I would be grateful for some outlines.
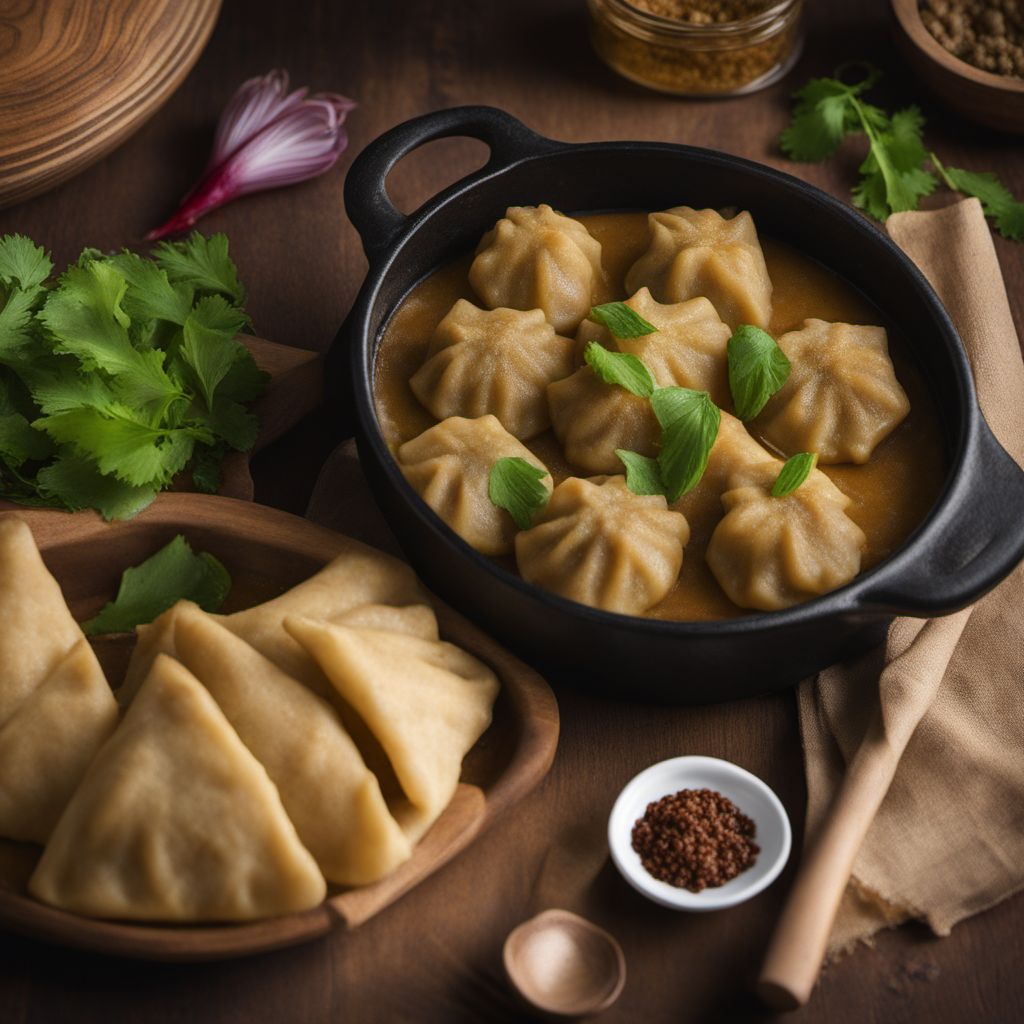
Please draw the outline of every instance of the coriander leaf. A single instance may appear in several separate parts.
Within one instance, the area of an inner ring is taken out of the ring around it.
[[[633,394],[643,398],[650,398],[655,388],[655,382],[649,370],[638,357],[628,354],[609,351],[596,342],[590,342],[585,349],[584,356],[585,361],[598,376],[606,383],[620,386]]]
[[[667,501],[672,502],[693,488],[704,474],[720,425],[720,411],[706,392],[677,387],[655,389],[650,402],[662,429],[661,449],[657,459]]]
[[[643,496],[652,495],[665,495],[665,489],[657,460],[628,450],[616,449],[615,453],[625,466],[626,472],[626,483],[629,490],[635,494]]]
[[[33,310],[40,292],[17,289],[12,289],[0,311],[0,361],[9,365],[17,365],[22,362],[33,342],[32,319]]]
[[[69,411],[83,406],[99,409],[107,408],[116,401],[114,394],[109,385],[95,373],[80,373],[71,369],[61,372],[50,368],[38,369],[24,376],[32,397],[45,416]]]
[[[263,394],[271,376],[258,368],[250,351],[243,345],[242,350],[218,388],[218,397],[229,398],[238,402],[249,402]]]
[[[787,459],[771,489],[771,496],[777,498],[785,497],[791,494],[803,484],[816,465],[818,457],[816,453],[799,453]]]
[[[54,446],[46,436],[33,429],[26,417],[16,412],[0,415],[0,456],[9,467],[20,467],[25,461],[40,461],[48,458],[53,454]]]
[[[165,430],[150,426],[129,408],[116,403],[102,411],[85,407],[41,418],[34,425],[58,442],[68,444],[80,453],[95,460],[101,473],[114,476],[134,486],[165,486],[188,463],[196,440],[212,441],[210,432],[196,428]]]
[[[228,304],[221,295],[201,298],[184,323],[184,340],[179,351],[181,359],[194,371],[197,383],[208,408],[212,408],[215,390],[227,374],[235,360],[241,357],[246,350],[233,336],[245,324],[246,318],[241,312]]]
[[[615,338],[626,339],[644,336],[657,332],[658,328],[651,324],[625,303],[618,301],[592,307],[588,318],[606,327]]]
[[[208,612],[219,611],[231,587],[231,578],[221,562],[208,553],[195,554],[182,535],[178,535],[170,543],[139,565],[124,570],[116,598],[105,606],[96,616],[81,624],[85,635],[132,631],[138,625],[149,623],[180,600],[191,600]]]
[[[497,507],[509,512],[519,529],[526,530],[531,528],[534,516],[546,505],[551,493],[542,481],[549,476],[547,471],[519,457],[502,457],[494,463],[489,474],[488,493],[491,502]]]
[[[14,234],[0,237],[0,282],[9,285],[15,282],[20,289],[26,291],[33,291],[43,284],[52,271],[53,265],[43,248],[36,245],[25,236]]]
[[[1024,241],[1024,203],[1015,199],[1010,191],[1001,183],[996,175],[990,172],[976,172],[943,166],[935,154],[931,153],[929,157],[949,187],[980,200],[985,214],[993,219],[998,232],[1009,240]]]
[[[106,520],[130,519],[152,502],[158,489],[154,486],[135,487],[112,476],[103,476],[91,460],[71,453],[61,454],[54,463],[40,470],[37,476],[37,485],[40,493],[49,500],[72,511],[88,508],[98,509]]]
[[[237,451],[247,451],[253,447],[258,435],[259,425],[257,417],[240,404],[229,399],[218,396],[214,402],[213,408],[205,412],[196,412],[194,419]]]
[[[211,445],[197,445],[196,451],[191,471],[193,483],[201,493],[215,494],[219,491],[221,483],[221,464],[226,452],[226,445],[219,443]]]
[[[236,269],[228,254],[228,238],[222,234],[216,234],[207,238],[195,230],[188,238],[174,242],[161,242],[155,247],[153,255],[156,262],[166,273],[171,282],[188,284],[200,291],[211,293],[220,293],[240,304],[245,301],[244,291],[238,279]]]
[[[109,258],[109,262],[126,281],[128,286],[124,300],[124,306],[132,320],[162,320],[182,326],[192,309],[193,296],[192,289],[186,284],[172,285],[165,271],[152,262],[127,251]]]
[[[849,86],[833,78],[820,78],[811,80],[793,94],[796,100],[790,125],[785,129],[779,139],[780,147],[785,155],[796,161],[818,162],[830,156],[850,129],[848,114],[855,93]]]
[[[728,342],[727,351],[729,384],[737,416],[745,422],[756,417],[768,401],[785,383],[791,371],[791,364],[773,338],[765,331],[755,326],[743,324],[739,326]]]

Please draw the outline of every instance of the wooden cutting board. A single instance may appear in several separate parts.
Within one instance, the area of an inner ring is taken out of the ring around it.
[[[142,125],[174,91],[197,60],[214,27],[222,0],[0,0],[0,209],[55,186],[106,154]]]

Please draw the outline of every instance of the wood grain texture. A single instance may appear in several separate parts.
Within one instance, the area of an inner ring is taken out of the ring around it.
[[[466,848],[481,830],[534,788],[550,768],[558,740],[558,706],[545,680],[439,600],[436,604],[442,636],[471,652],[493,668],[502,683],[492,725],[466,759],[460,785],[450,805],[418,845],[411,859],[378,883],[332,894],[321,906],[305,912],[250,923],[214,926],[160,926],[92,920],[40,904],[23,892],[27,861],[39,848],[0,842],[0,926],[77,948],[153,960],[194,961],[244,955],[308,941],[339,927],[354,928],[381,912]],[[108,524],[92,511],[73,514],[36,510],[21,513],[30,525],[48,567],[60,583],[73,614],[80,620],[92,615],[115,594],[121,570],[148,557],[180,532],[185,534],[195,549],[208,551],[222,560],[232,574],[231,608],[243,607],[280,593],[311,576],[344,548],[343,538],[328,529],[283,512],[227,498],[192,494],[164,494],[132,521]],[[122,634],[95,647],[112,684],[116,686],[134,637]]]
[[[0,208],[52,188],[109,152],[154,113],[188,74],[209,38],[220,7],[220,0],[5,0],[0,5]]]
[[[604,826],[618,789],[637,771],[662,758],[689,753],[729,758],[762,777],[781,796],[799,838],[806,798],[794,701],[788,694],[713,708],[667,709],[611,702],[591,695],[584,680],[558,681],[563,726],[553,771],[540,786],[452,863],[360,929],[263,957],[211,965],[126,964],[118,959],[56,951],[42,944],[0,934],[0,1020],[36,1024],[72,1017],[80,1024],[118,1020],[151,1024],[277,1024],[522,1022],[523,1012],[502,978],[501,945],[511,928],[544,908],[566,906],[610,930],[624,947],[629,975],[621,1000],[600,1021],[615,1024],[778,1020],[800,1024],[899,1024],[1024,1021],[1024,898],[1017,897],[962,923],[941,941],[915,925],[889,933],[826,969],[808,1007],[777,1019],[747,996],[792,875],[792,866],[774,886],[747,904],[713,915],[684,915],[650,905],[620,879],[605,857]],[[297,83],[352,95],[361,105],[349,118],[350,150],[328,175],[291,189],[246,197],[201,221],[204,231],[227,230],[257,331],[279,342],[322,351],[330,344],[360,284],[366,263],[341,204],[341,183],[352,154],[400,120],[444,106],[479,102],[500,105],[539,131],[568,140],[632,138],[681,142],[721,149],[779,167],[848,201],[863,147],[851,141],[826,165],[792,164],[773,143],[787,119],[790,93],[812,75],[830,74],[841,61],[868,57],[887,72],[877,100],[892,106],[920,102],[928,119],[927,142],[950,165],[997,172],[1015,195],[1024,196],[1024,160],[1018,140],[988,132],[953,116],[908,72],[891,38],[888,0],[816,0],[808,5],[808,35],[803,57],[785,81],[739,101],[684,102],[645,92],[615,77],[590,51],[583,0],[535,0],[467,6],[454,0],[308,0],[301,10],[269,0],[227,0],[209,46],[188,79],[157,116],[113,154],[61,188],[0,214],[0,231],[25,230],[66,262],[87,244],[105,248],[136,244],[190,185],[205,164],[218,112],[241,79],[284,65]],[[253,460],[257,499],[301,512],[335,436],[314,416]],[[390,179],[392,194],[406,211],[485,160],[486,147],[463,139],[431,143],[397,167]],[[995,238],[1019,333],[1024,329],[1024,249]]]

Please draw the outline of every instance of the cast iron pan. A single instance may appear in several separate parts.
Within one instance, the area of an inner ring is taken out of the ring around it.
[[[911,261],[861,215],[816,188],[783,173],[727,154],[680,145],[632,142],[565,144],[542,137],[494,107],[462,107],[430,114],[399,125],[368,146],[353,164],[346,183],[346,207],[365,247],[370,270],[336,347],[333,372],[347,384],[361,460],[375,497],[415,568],[431,588],[516,650],[546,667],[623,697],[682,703],[719,701],[779,689],[878,642],[894,615],[926,617],[950,613],[976,600],[1009,573],[1024,555],[1024,474],[994,439],[977,406],[971,373],[961,342],[940,301]],[[943,492],[927,518],[899,551],[843,588],[791,609],[713,622],[664,622],[598,611],[535,588],[471,549],[435,515],[407,484],[383,441],[375,411],[372,386],[375,352],[386,320],[409,289],[445,261],[470,250],[508,207],[542,202],[567,212],[636,209],[651,211],[682,204],[698,207],[737,206],[752,212],[760,232],[793,245],[845,277],[877,305],[906,337],[942,413],[950,467]],[[488,143],[491,157],[484,167],[448,188],[407,217],[392,206],[384,184],[388,172],[404,155],[430,140],[449,136],[470,136]],[[347,372],[339,353],[349,349]]]

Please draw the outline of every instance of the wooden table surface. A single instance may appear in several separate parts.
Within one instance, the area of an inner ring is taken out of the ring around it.
[[[87,244],[103,248],[137,244],[145,230],[162,220],[203,167],[218,110],[241,79],[284,65],[297,83],[347,93],[361,103],[350,119],[351,147],[338,168],[317,181],[290,190],[247,198],[203,221],[204,230],[227,230],[261,336],[322,351],[328,347],[360,283],[366,262],[341,205],[342,176],[352,154],[383,130],[412,115],[465,102],[496,104],[553,137],[574,140],[629,138],[666,140],[716,147],[784,168],[846,198],[861,154],[852,146],[826,166],[789,165],[774,148],[792,87],[846,59],[869,58],[886,70],[888,100],[921,103],[928,117],[928,141],[949,164],[997,172],[1018,196],[1024,195],[1024,162],[1019,140],[996,138],[952,118],[900,73],[883,0],[811,2],[806,53],[786,81],[756,96],[728,102],[682,103],[622,83],[598,63],[588,47],[583,0],[444,2],[228,0],[209,47],[172,101],[119,150],[60,189],[0,213],[0,233],[21,230],[51,249],[62,264]],[[150,965],[79,954],[0,934],[0,1019],[7,1024],[52,1021],[282,1022],[511,1021],[523,1019],[500,976],[500,944],[513,925],[549,905],[567,906],[612,929],[625,947],[630,979],[608,1022],[771,1020],[746,993],[793,872],[747,905],[712,915],[681,915],[651,906],[624,884],[607,861],[602,831],[615,793],[637,770],[668,756],[691,752],[729,758],[763,777],[782,796],[800,836],[805,796],[794,702],[789,695],[691,711],[614,704],[560,688],[564,732],[554,769],[540,789],[446,869],[362,929],[302,947],[237,962],[191,966]],[[1024,1021],[1024,897],[1017,896],[935,940],[922,926],[904,926],[828,968],[809,1006],[789,1018],[795,1022]],[[332,440],[314,418],[260,456],[255,467],[257,499],[301,512]],[[484,159],[482,144],[447,140],[432,144],[405,161],[392,176],[392,192],[406,210]],[[1024,249],[996,239],[1019,330],[1024,296]]]

